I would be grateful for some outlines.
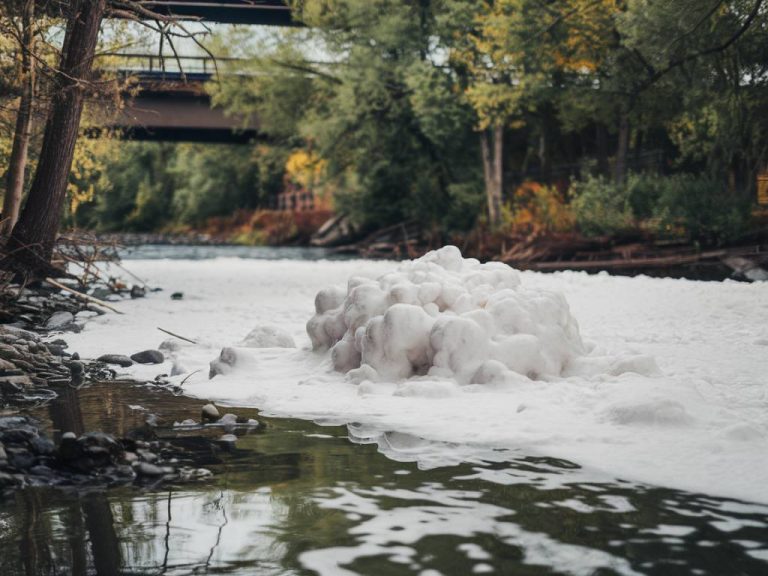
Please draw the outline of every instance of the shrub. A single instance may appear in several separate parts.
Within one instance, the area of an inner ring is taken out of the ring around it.
[[[660,233],[667,234],[683,233],[691,239],[706,244],[720,244],[736,238],[742,233],[749,219],[750,209],[749,203],[729,192],[724,182],[701,176],[683,174],[664,178],[659,198],[654,213],[659,219]]]
[[[504,219],[508,226],[513,232],[534,233],[547,233],[566,232],[573,229],[575,222],[575,217],[572,209],[565,201],[562,194],[555,187],[547,186],[534,182],[525,182],[517,188],[514,194],[514,203],[510,210],[505,207],[504,214]]]
[[[633,227],[634,221],[626,186],[618,186],[613,182],[602,177],[588,176],[584,179],[572,182],[571,191],[573,196],[572,207],[575,215],[576,223],[583,234],[590,236],[614,234]]]

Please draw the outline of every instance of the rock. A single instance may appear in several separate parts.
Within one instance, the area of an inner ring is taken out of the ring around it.
[[[13,486],[17,486],[17,480],[11,475],[0,471],[0,488],[4,487]]]
[[[21,428],[8,429],[0,432],[0,439],[5,444],[25,444],[33,440],[37,435],[33,428],[29,427],[19,427]]]
[[[71,374],[74,376],[77,375],[82,375],[84,372],[84,368],[85,368],[83,363],[76,360],[72,360],[67,364]]]
[[[0,325],[0,334],[4,334],[12,336],[16,339],[37,340],[38,338],[37,334],[20,328],[18,327],[6,324],[2,324],[4,325]]]
[[[4,448],[4,446],[2,442],[0,442],[0,465],[7,461],[7,454]]]
[[[191,427],[198,426],[198,422],[192,419],[186,419],[180,422],[174,422],[174,427]]]
[[[146,462],[140,462],[133,468],[138,475],[148,477],[158,477],[164,475],[165,471],[160,467],[150,463]]]
[[[231,413],[227,413],[219,419],[218,424],[225,426],[236,426],[238,419],[236,415]]]
[[[234,367],[244,368],[250,365],[255,365],[256,360],[253,356],[253,351],[246,348],[225,347],[221,351],[219,357],[212,361],[209,366],[209,380],[219,374],[226,375],[233,371]]]
[[[7,449],[9,457],[9,462],[11,466],[19,470],[25,470],[35,465],[36,461],[36,457],[26,449],[23,448]]]
[[[52,455],[55,451],[55,446],[53,442],[47,438],[39,436],[36,436],[30,443],[30,447],[34,453],[45,456]]]
[[[62,346],[54,343],[49,343],[45,345],[49,353],[55,356],[62,356],[66,354],[65,350],[66,346]]]
[[[0,417],[0,431],[17,428],[30,425],[31,421],[27,417],[21,416],[7,416],[3,417]]]
[[[164,350],[170,352],[175,352],[179,351],[182,347],[182,343],[178,339],[172,338],[168,338],[161,343],[158,348],[162,351]]]
[[[79,361],[80,360],[80,356],[79,353],[76,352],[72,354],[71,359],[71,360],[75,361]]]
[[[174,361],[172,367],[171,371],[170,376],[176,376],[184,374],[188,372],[188,370],[182,364],[177,361]]]
[[[201,410],[201,418],[202,422],[214,422],[219,419],[220,415],[218,409],[212,404],[210,403],[203,406]]]
[[[255,348],[295,348],[296,346],[293,338],[286,332],[278,328],[271,326],[258,326],[251,331],[243,340],[239,345],[244,347]]]
[[[67,311],[59,311],[50,316],[45,323],[45,328],[49,330],[60,329],[65,327],[74,322],[74,315]]]
[[[29,473],[32,475],[48,479],[52,479],[55,475],[55,473],[49,466],[39,464],[34,466],[29,469]]]
[[[175,292],[171,294],[171,299],[174,300],[182,300],[184,295],[183,292]]]
[[[218,440],[218,442],[226,444],[234,444],[237,440],[237,436],[233,434],[223,434]]]
[[[145,297],[146,293],[146,289],[144,287],[136,285],[133,285],[130,291],[130,295],[132,299]]]
[[[8,375],[4,376],[0,376],[0,390],[7,391],[13,391],[18,392],[22,391],[24,387],[28,387],[33,385],[32,379],[25,375]]]
[[[111,299],[113,292],[109,289],[98,287],[92,291],[91,295],[95,298],[102,300],[107,300]]]
[[[135,452],[140,458],[142,460],[146,462],[153,463],[159,459],[158,455],[145,449],[139,449]]]
[[[7,360],[0,358],[0,375],[17,375],[19,372],[16,366],[11,362]]]
[[[136,362],[142,364],[159,364],[164,362],[165,358],[162,352],[157,350],[149,349],[131,355],[131,359]]]
[[[97,358],[97,361],[102,362],[108,364],[115,364],[125,368],[130,366],[134,363],[130,358],[124,355],[114,354],[106,354]]]
[[[122,456],[122,461],[130,465],[134,463],[139,461],[139,458],[137,454],[133,452],[125,452]]]

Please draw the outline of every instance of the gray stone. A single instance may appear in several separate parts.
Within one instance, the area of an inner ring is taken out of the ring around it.
[[[12,336],[17,339],[21,338],[28,340],[38,340],[38,336],[34,332],[28,331],[12,325],[5,324],[0,326],[0,334],[6,334]]]
[[[11,475],[0,471],[0,487],[15,486],[17,483],[16,479]]]
[[[130,291],[130,295],[132,299],[144,297],[146,294],[146,290],[143,286],[133,285]]]
[[[209,403],[203,406],[201,410],[201,418],[203,422],[209,421],[215,421],[219,419],[220,415],[218,410],[214,405]]]
[[[26,386],[31,386],[32,382],[28,376],[24,375],[10,375],[6,376],[3,376],[0,380],[19,386],[25,387]]]
[[[232,444],[236,442],[237,440],[237,436],[233,434],[224,434],[217,440],[220,442],[227,444]]]
[[[238,418],[235,414],[227,413],[219,419],[218,423],[224,426],[228,426],[233,427],[238,423]]]
[[[163,363],[165,359],[163,353],[157,350],[149,349],[133,354],[130,358],[134,361],[141,364],[158,364]]]
[[[68,363],[69,370],[72,376],[81,375],[84,373],[84,363],[75,360]]]
[[[67,311],[60,311],[56,312],[52,315],[46,320],[45,327],[50,330],[62,328],[74,322],[74,315]]]
[[[30,442],[30,446],[33,451],[34,452],[39,455],[52,455],[55,451],[55,446],[53,442],[47,438],[39,436],[37,436]]]
[[[133,362],[128,356],[116,354],[106,354],[97,358],[97,361],[102,362],[108,364],[114,364],[118,365],[122,367],[127,367],[132,366]]]
[[[139,458],[137,454],[133,452],[125,452],[122,456],[122,460],[127,464],[132,464],[139,461]]]
[[[146,462],[139,462],[134,468],[135,472],[141,476],[152,477],[158,477],[164,475],[165,471],[160,467],[150,463]]]
[[[180,341],[174,338],[170,338],[165,340],[157,347],[161,350],[165,350],[169,352],[174,352],[178,351],[183,347]]]

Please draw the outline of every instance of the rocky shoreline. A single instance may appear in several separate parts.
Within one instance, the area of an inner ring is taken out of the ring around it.
[[[61,424],[47,436],[40,422],[28,414],[30,409],[38,408],[72,391],[98,383],[106,383],[110,386],[140,386],[148,383],[115,380],[116,373],[112,366],[127,366],[133,363],[158,364],[165,360],[161,351],[143,350],[130,355],[106,355],[94,360],[81,359],[77,352],[67,350],[66,333],[80,331],[89,318],[105,313],[99,306],[72,296],[45,283],[33,287],[7,286],[0,294],[3,306],[0,316],[0,495],[28,487],[48,486],[67,488],[116,486],[130,484],[152,487],[169,483],[173,484],[204,481],[213,477],[208,469],[196,465],[172,439],[162,439],[159,428],[189,432],[215,432],[204,439],[217,450],[231,450],[237,440],[236,429],[254,430],[260,427],[259,422],[232,414],[219,415],[218,409],[211,404],[200,405],[199,421],[189,417],[179,422],[162,422],[155,414],[147,413],[142,425],[121,436],[95,430],[75,432],[72,428],[82,428],[82,424]],[[135,286],[131,289],[117,281],[103,285],[94,283],[81,289],[83,294],[113,294],[119,297],[140,297],[145,295],[144,287]],[[150,385],[155,388],[167,387],[161,373]]]

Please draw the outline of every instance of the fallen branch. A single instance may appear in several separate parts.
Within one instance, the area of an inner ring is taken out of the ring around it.
[[[165,329],[158,327],[157,328],[157,329],[167,334],[177,338],[196,345],[199,343],[195,341],[185,337],[179,335]]]
[[[102,300],[82,293],[58,282],[49,277],[45,279],[51,285],[74,295],[75,297],[88,302],[91,302],[123,316],[124,313]]]

